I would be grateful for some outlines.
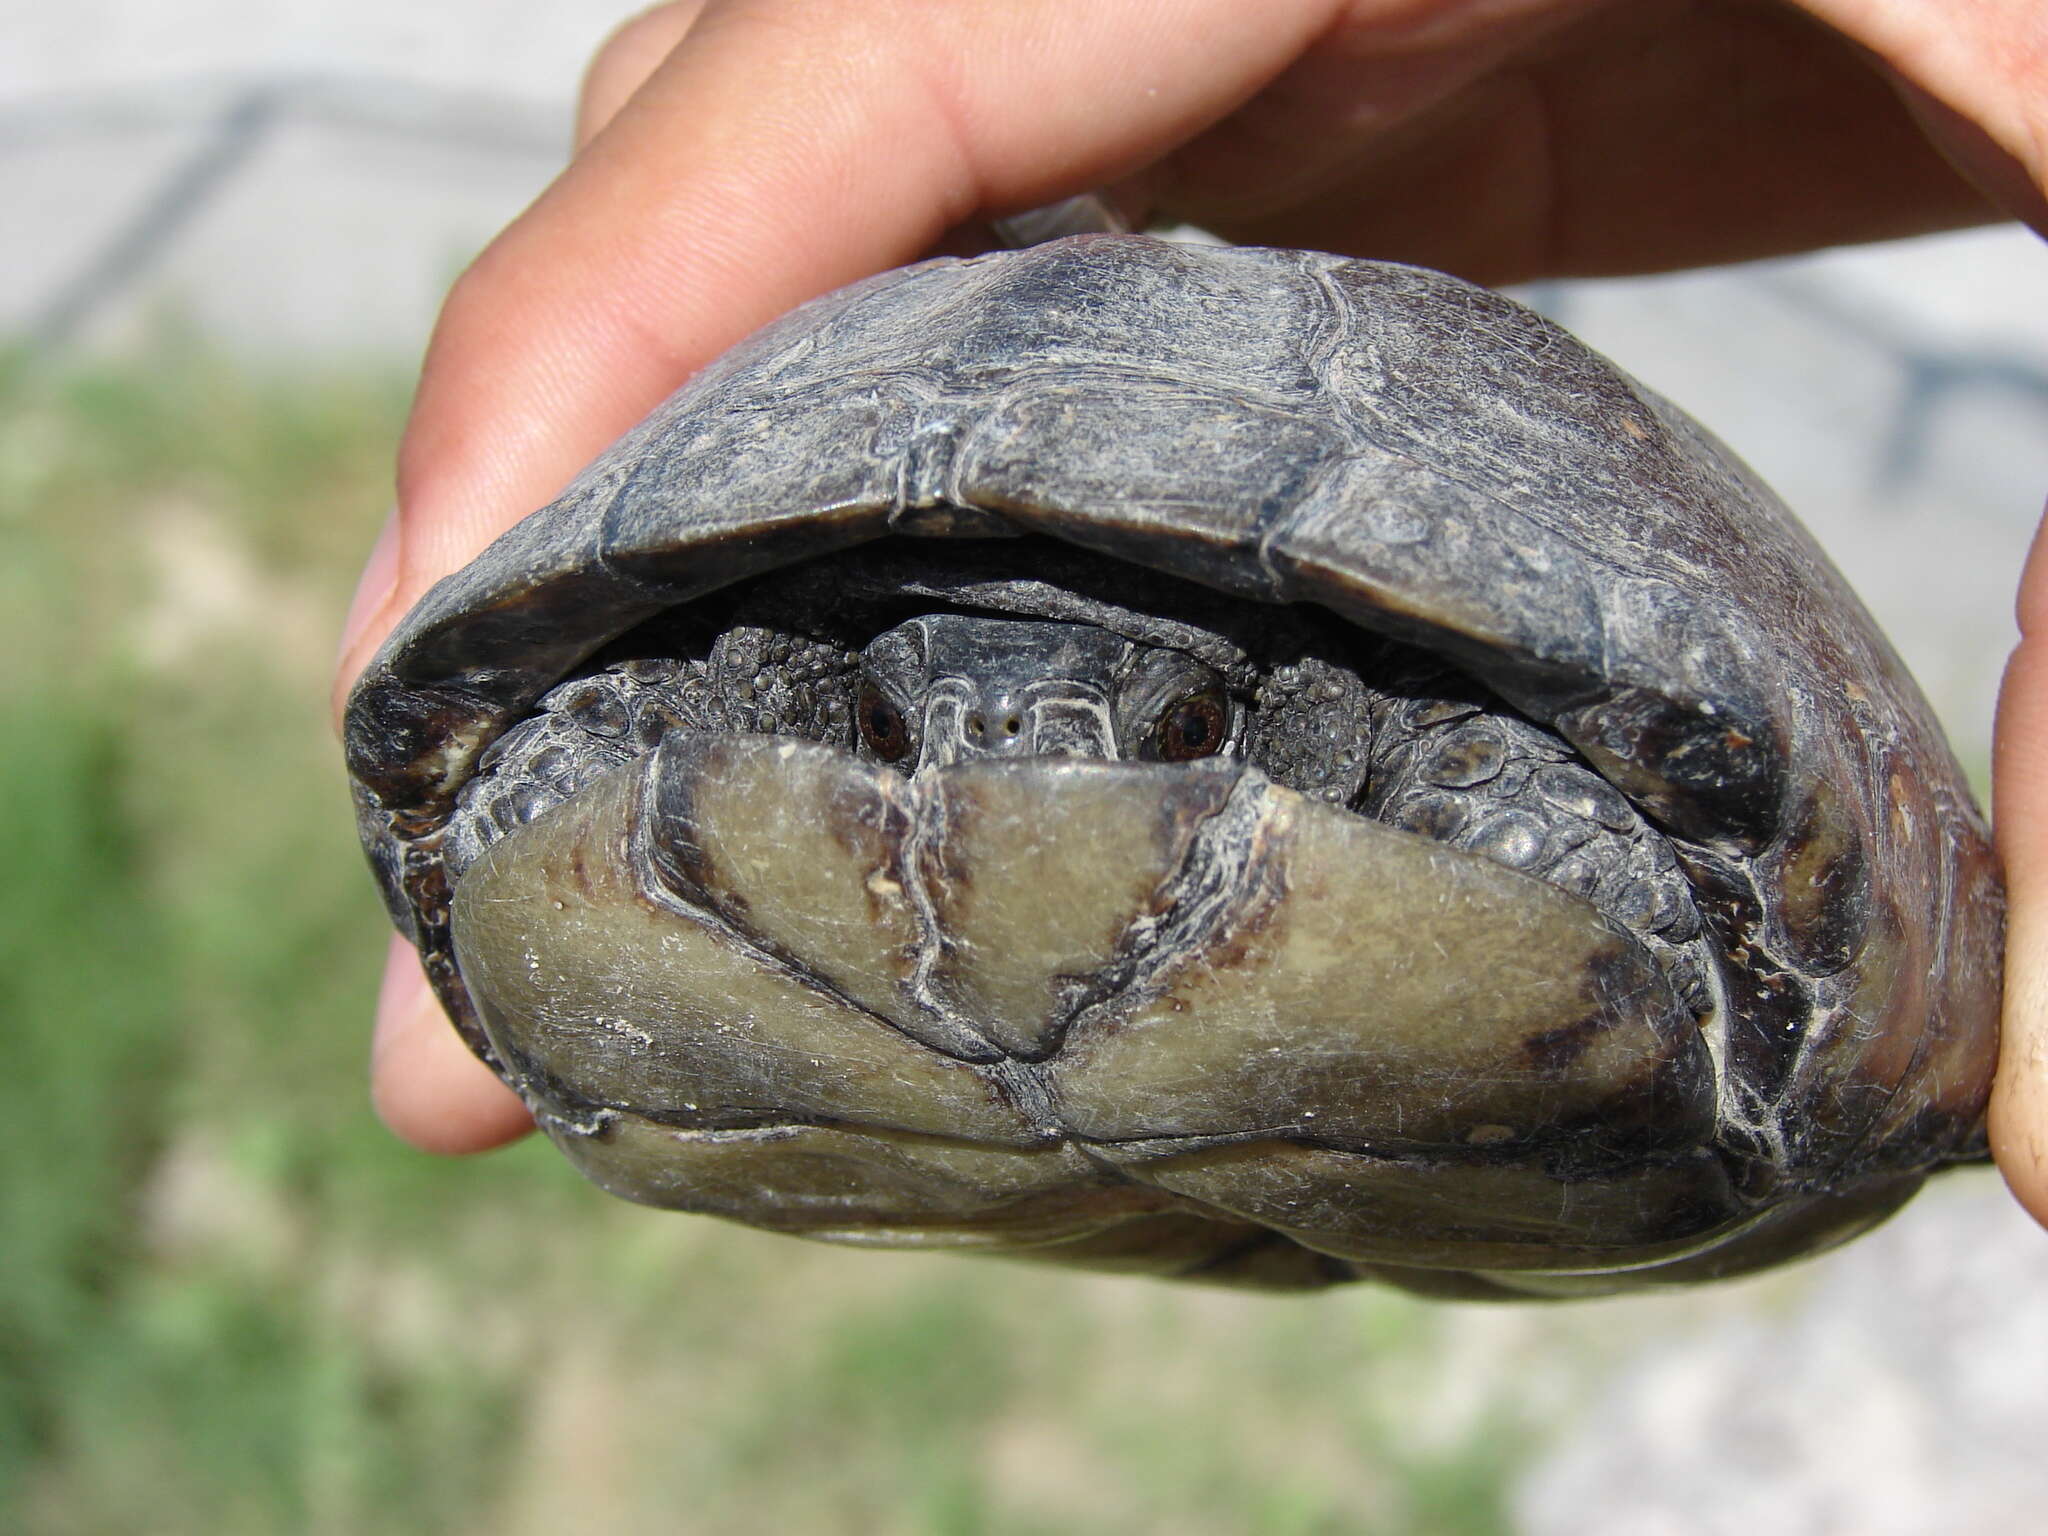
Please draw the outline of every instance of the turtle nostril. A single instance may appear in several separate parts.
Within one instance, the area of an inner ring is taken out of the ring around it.
[[[1019,716],[1011,714],[1003,721],[1003,729],[1005,736],[1016,737],[1021,731],[1021,720]]]
[[[986,729],[983,717],[979,714],[969,715],[965,723],[967,734],[976,741],[982,740],[986,734]]]

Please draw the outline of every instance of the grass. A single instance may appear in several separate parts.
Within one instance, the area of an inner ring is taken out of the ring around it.
[[[193,353],[59,378],[11,378],[0,428],[0,515],[9,667],[0,691],[0,843],[11,855],[0,897],[0,1011],[8,1021],[9,1070],[0,1076],[0,1527],[54,1532],[453,1529],[488,1492],[491,1458],[518,1401],[510,1370],[478,1374],[460,1360],[381,1358],[321,1292],[340,1267],[386,1243],[377,1230],[453,1190],[452,1172],[405,1158],[370,1125],[358,1092],[361,1012],[378,942],[351,850],[316,679],[403,399],[392,378],[295,382],[249,377]],[[433,1442],[454,1453],[445,1467],[420,1455]]]
[[[404,387],[396,376],[261,376],[180,346],[137,363],[5,380],[0,393],[0,720],[0,845],[9,851],[0,955],[7,1060],[0,1085],[0,1529],[30,1533],[494,1532],[1226,1533],[1482,1536],[1508,1530],[1512,1480],[1581,1388],[1616,1313],[1448,1311],[1365,1290],[1311,1300],[1271,1300],[972,1261],[839,1252],[611,1203],[534,1144],[470,1164],[435,1163],[395,1145],[371,1120],[361,1088],[363,1037],[383,921],[359,864],[324,706],[325,668],[354,567],[382,515]]]

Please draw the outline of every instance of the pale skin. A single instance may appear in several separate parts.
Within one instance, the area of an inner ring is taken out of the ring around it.
[[[572,162],[553,186],[485,251],[452,292],[435,333],[399,460],[398,514],[373,554],[351,615],[339,673],[343,689],[419,594],[564,485],[582,465],[714,356],[795,303],[937,249],[974,249],[981,220],[1102,189],[1133,219],[1191,220],[1239,242],[1303,246],[1435,265],[1481,282],[1660,270],[2017,217],[2048,234],[2048,7],[2037,0],[841,0],[688,0],[651,10],[616,33],[588,69]],[[2016,1196],[2048,1223],[2048,556],[2038,538],[2017,592],[2021,640],[2009,663],[1996,732],[1994,815],[2011,896],[2005,1038],[1992,1109],[1993,1148]],[[396,945],[379,1003],[372,1083],[379,1112],[398,1135],[433,1152],[476,1152],[530,1129],[524,1107],[459,1043],[406,949]],[[1987,598],[2010,578],[1985,572]]]

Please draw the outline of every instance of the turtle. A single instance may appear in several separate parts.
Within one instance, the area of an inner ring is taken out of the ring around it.
[[[1549,321],[1506,296],[1431,270],[1324,254],[1087,234],[889,271],[793,310],[698,375],[544,506],[427,593],[350,695],[344,733],[362,837],[382,893],[456,1025],[584,1175],[626,1199],[840,1243],[965,1251],[1289,1291],[1368,1279],[1447,1299],[1565,1298],[1734,1276],[1839,1243],[1890,1215],[1935,1169],[1981,1159],[2000,981],[2001,881],[1982,817],[1925,700],[1852,592],[1792,515],[1706,430]]]

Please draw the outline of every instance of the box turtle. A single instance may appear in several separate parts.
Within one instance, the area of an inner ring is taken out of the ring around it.
[[[619,1196],[838,1242],[977,1251],[1280,1288],[1373,1278],[1441,1297],[1562,1296],[1727,1276],[1830,1245],[1881,1220],[1940,1165],[1979,1158],[1996,1027],[2002,897],[1983,822],[1928,708],[1883,638],[1804,531],[1723,446],[1558,328],[1502,296],[1426,270],[1312,254],[1087,235],[887,273],[806,305],[735,349],[417,606],[354,689],[345,730],[363,837],[382,890],[458,1027],[579,1169]]]

